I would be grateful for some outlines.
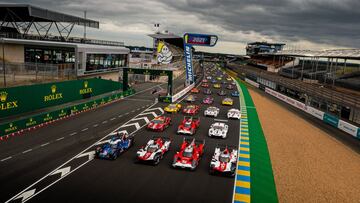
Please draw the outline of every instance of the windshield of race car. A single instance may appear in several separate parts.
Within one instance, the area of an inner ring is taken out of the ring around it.
[[[147,152],[154,152],[158,149],[157,145],[150,145],[149,147],[148,145]]]
[[[223,126],[215,125],[213,125],[212,128],[216,130],[222,130],[225,128]]]
[[[154,124],[163,124],[164,122],[164,120],[162,119],[156,119],[152,121]]]
[[[183,154],[183,156],[188,158],[192,157],[192,151],[184,151]]]
[[[184,127],[188,128],[191,127],[191,121],[187,121],[186,123],[185,121]]]
[[[227,155],[222,155],[219,157],[219,161],[222,162],[229,162],[230,161],[230,157]]]
[[[172,108],[176,108],[176,104],[171,104],[167,107]]]

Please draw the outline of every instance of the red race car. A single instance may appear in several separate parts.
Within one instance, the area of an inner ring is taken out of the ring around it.
[[[169,126],[171,123],[171,118],[169,117],[164,116],[161,116],[157,117],[150,121],[150,122],[147,126],[148,129],[155,131],[164,131],[165,129],[165,128],[169,127]]]
[[[201,91],[197,88],[195,87],[191,89],[191,93],[199,93]]]
[[[198,105],[188,105],[183,109],[183,113],[185,114],[194,115],[198,113],[200,108]]]
[[[194,135],[196,131],[200,124],[200,118],[196,117],[184,117],[183,121],[182,121],[178,127],[177,133],[180,134]]]
[[[203,79],[202,81],[203,83],[207,83],[209,81],[207,79]]]
[[[207,83],[202,83],[201,86],[205,88],[208,88],[209,86],[209,84]]]
[[[193,139],[184,139],[179,151],[174,155],[174,159],[172,165],[175,168],[179,167],[182,168],[188,168],[192,170],[195,170],[199,163],[204,151],[205,140],[201,141],[200,141]]]

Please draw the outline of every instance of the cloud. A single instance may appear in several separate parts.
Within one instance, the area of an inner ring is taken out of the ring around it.
[[[186,32],[212,33],[220,36],[218,47],[212,49],[227,53],[231,50],[237,52],[236,46],[243,51],[246,42],[257,41],[284,42],[300,48],[310,48],[317,49],[343,47],[349,47],[360,48],[360,8],[360,0],[354,0],[244,0],[149,0],[109,0],[105,1],[93,0],[66,0],[62,1],[42,0],[31,0],[31,4],[57,11],[79,16],[83,16],[83,11],[87,10],[89,18],[101,21],[100,30],[88,29],[88,36],[96,38],[123,41],[127,44],[143,45],[152,46],[152,39],[145,35],[155,31],[153,27],[153,23],[160,23],[162,28],[180,35]],[[75,30],[75,34],[81,34],[83,28],[79,27]],[[12,3],[25,3],[19,0],[13,0]]]

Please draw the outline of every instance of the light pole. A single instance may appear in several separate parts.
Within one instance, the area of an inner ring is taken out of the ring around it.
[[[6,74],[5,59],[5,47],[4,38],[2,38],[2,51],[3,65],[3,73],[4,87],[6,87]]]

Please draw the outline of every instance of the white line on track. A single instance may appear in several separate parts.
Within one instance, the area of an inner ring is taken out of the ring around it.
[[[119,115],[118,118],[120,118],[124,115]]]
[[[63,137],[59,137],[61,138],[56,139],[56,141],[59,141],[65,138]]]
[[[29,149],[22,152],[24,154],[29,152],[33,150],[31,149]]]
[[[69,134],[69,136],[72,136],[77,134],[77,132],[72,132],[74,133]]]
[[[40,147],[43,147],[51,143],[49,142],[46,143],[42,144],[41,143]]]
[[[93,127],[96,127],[100,124],[94,124]]]
[[[109,121],[106,120],[101,123],[104,124],[105,124]]]
[[[220,119],[214,119],[214,121],[227,122],[228,122],[228,120]]]
[[[114,116],[113,118],[109,119],[112,121],[116,119]]]
[[[80,131],[83,132],[89,129],[87,128],[85,128]]]
[[[0,161],[2,162],[8,160],[12,158],[12,156],[10,156],[5,158],[1,160]]]

